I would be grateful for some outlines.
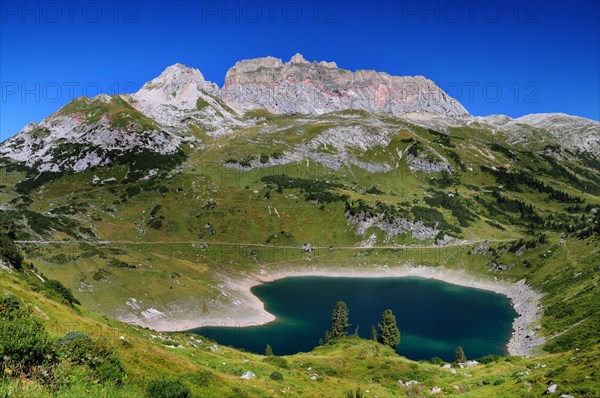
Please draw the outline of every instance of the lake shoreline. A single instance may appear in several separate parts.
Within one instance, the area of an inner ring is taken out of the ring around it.
[[[508,297],[514,310],[518,315],[512,323],[513,333],[506,347],[509,354],[517,356],[531,356],[536,346],[544,343],[543,339],[535,336],[535,327],[539,324],[541,316],[540,295],[524,283],[524,279],[518,282],[510,283],[491,279],[477,278],[463,271],[421,266],[412,267],[382,267],[358,270],[337,268],[331,269],[317,269],[309,268],[271,272],[266,269],[242,279],[233,279],[224,284],[225,295],[235,291],[238,303],[241,299],[247,304],[240,308],[221,309],[220,314],[209,315],[193,321],[183,321],[163,319],[150,327],[158,331],[182,331],[207,326],[255,326],[270,323],[276,319],[273,315],[266,311],[263,302],[252,293],[251,289],[261,284],[284,278],[310,276],[348,278],[418,277],[437,280],[456,285],[491,291]]]

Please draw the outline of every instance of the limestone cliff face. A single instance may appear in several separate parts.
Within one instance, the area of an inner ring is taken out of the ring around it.
[[[364,70],[353,72],[338,68],[334,62],[310,63],[298,54],[285,64],[279,59],[271,57],[240,61],[227,72],[223,88],[219,92],[220,97],[231,107],[239,112],[263,108],[275,113],[292,113],[321,114],[336,111],[352,109],[395,114],[401,114],[409,112],[422,112],[447,116],[463,116],[469,114],[457,100],[452,98],[431,81],[421,76],[392,76],[386,73]]]

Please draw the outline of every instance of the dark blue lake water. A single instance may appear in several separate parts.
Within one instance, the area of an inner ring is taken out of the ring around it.
[[[462,346],[468,358],[476,358],[490,354],[506,355],[506,345],[511,336],[513,319],[517,316],[507,297],[488,291],[454,285],[430,279],[416,278],[343,278],[321,277],[291,277],[253,287],[252,292],[264,302],[266,310],[275,315],[278,320],[262,326],[234,327],[208,327],[192,330],[222,344],[244,349],[256,353],[264,353],[266,344],[270,344],[276,355],[286,355],[312,350],[330,327],[332,311],[337,301],[342,300],[347,303],[350,311],[350,332],[366,338],[370,336],[371,324],[376,326],[384,309],[390,308],[396,316],[401,335],[401,341],[397,353],[412,359],[429,359],[436,356],[448,361],[452,360],[456,346]]]

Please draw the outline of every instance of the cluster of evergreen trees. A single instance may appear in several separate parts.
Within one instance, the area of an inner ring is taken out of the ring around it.
[[[16,235],[16,228],[13,220],[2,212],[0,212],[0,259],[1,259],[7,262],[16,269],[20,269],[22,267],[23,257],[19,249],[14,242]]]
[[[571,195],[561,190],[556,189],[529,175],[518,172],[512,173],[503,168],[497,169],[495,170],[485,166],[481,166],[482,171],[492,174],[495,178],[497,183],[502,185],[507,188],[516,192],[522,192],[519,188],[519,184],[524,185],[536,190],[540,193],[547,193],[550,199],[558,202],[567,203],[584,203],[583,199],[579,197]]]
[[[394,349],[400,344],[400,332],[397,326],[396,318],[390,309],[386,309],[381,316],[377,331],[373,325],[371,328],[371,339]],[[349,310],[347,304],[343,301],[338,301],[332,313],[332,319],[331,330],[325,331],[325,343],[347,335],[349,326]]]
[[[268,189],[272,189],[273,185],[277,185],[276,192],[282,194],[284,189],[299,189],[305,193],[305,200],[320,203],[330,203],[340,201],[344,201],[348,199],[348,195],[341,195],[331,192],[330,190],[343,187],[344,185],[323,180],[291,177],[283,174],[279,175],[271,175],[262,177],[260,180],[266,184]]]

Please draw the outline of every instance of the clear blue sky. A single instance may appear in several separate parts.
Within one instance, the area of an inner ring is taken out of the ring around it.
[[[178,62],[200,69],[206,78],[221,85],[226,72],[237,60],[270,55],[287,60],[298,51],[307,59],[334,61],[341,67],[352,70],[372,69],[398,75],[422,75],[431,79],[460,101],[474,116],[501,113],[514,117],[537,112],[562,112],[600,120],[600,1],[485,1],[458,2],[401,0],[376,2],[344,1],[144,1],[16,1],[0,0],[0,139],[6,139],[31,121],[39,121],[77,96],[134,91],[169,65]]]

